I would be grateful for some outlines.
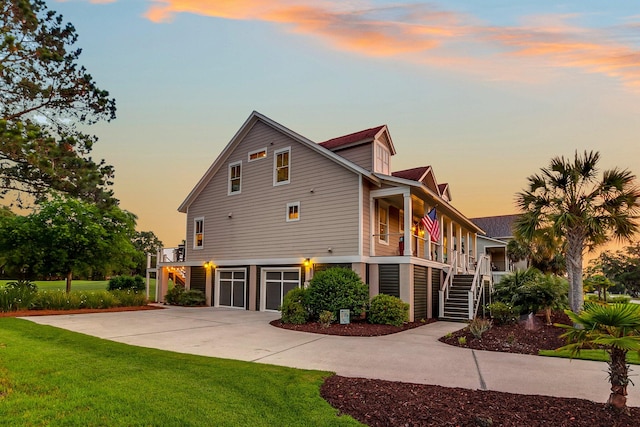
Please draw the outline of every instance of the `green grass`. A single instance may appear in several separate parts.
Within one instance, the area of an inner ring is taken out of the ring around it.
[[[601,361],[605,362],[608,361],[608,355],[605,350],[582,350],[579,355],[575,356],[574,359]],[[550,357],[570,358],[570,353],[565,350],[561,351],[553,350],[540,350],[538,355]],[[629,352],[627,355],[627,361],[629,364],[640,365],[640,356],[634,352]]]
[[[108,281],[72,280],[72,290],[84,291],[103,290],[107,290]],[[66,290],[66,280],[59,280],[57,281],[32,281],[37,285],[39,290]],[[156,279],[150,279],[150,288],[149,297],[151,301],[155,301],[156,283]],[[7,280],[0,280],[0,287],[4,286],[7,282],[15,281],[15,279],[9,279]],[[172,282],[170,281],[169,287],[172,288]]]
[[[319,387],[328,373],[175,353],[126,345],[13,318],[0,318],[0,425],[23,426],[49,425],[82,426],[276,426],[354,426],[361,425],[349,417],[336,415],[336,411],[319,396]]]

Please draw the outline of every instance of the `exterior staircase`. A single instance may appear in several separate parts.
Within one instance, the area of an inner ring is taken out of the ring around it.
[[[445,298],[444,305],[444,315],[440,318],[443,320],[465,322],[469,322],[469,292],[472,287],[474,276],[473,274],[458,274],[454,276],[448,291],[448,297]]]

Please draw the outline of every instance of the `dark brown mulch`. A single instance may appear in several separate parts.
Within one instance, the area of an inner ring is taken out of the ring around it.
[[[335,323],[327,327],[322,326],[319,322],[310,322],[302,325],[298,325],[283,323],[280,319],[269,322],[271,325],[285,329],[306,332],[330,335],[367,337],[387,335],[418,327],[434,322],[436,319],[430,319],[423,322],[406,322],[403,326],[399,327],[391,325],[376,325],[368,323],[365,321],[357,321],[346,324],[341,324]]]
[[[162,309],[164,308],[160,306],[146,305],[145,306],[123,307],[116,307],[101,309],[84,309],[62,310],[24,310],[5,312],[0,312],[0,317],[19,317],[38,316],[53,315],[76,314],[98,313],[103,312],[113,312],[136,311]]]
[[[369,379],[332,376],[327,379],[321,389],[321,396],[343,414],[347,414],[367,425],[372,426],[500,427],[640,427],[640,407],[629,407],[630,415],[620,414],[602,404],[582,399],[513,394],[493,391],[486,391]],[[478,340],[465,328],[441,339],[445,343],[474,349],[529,354],[537,354],[540,349],[554,349],[566,344],[558,336],[564,331],[560,328],[544,325],[540,316],[510,325],[495,325]],[[552,322],[570,324],[569,319],[563,312],[553,313]],[[459,337],[465,337],[466,345],[460,345]],[[601,386],[607,387],[606,379]]]
[[[564,330],[553,325],[554,323],[571,324],[570,319],[562,311],[552,313],[552,326],[544,324],[543,317],[537,316],[523,319],[517,323],[506,325],[495,325],[488,331],[483,334],[481,339],[476,339],[467,327],[439,339],[440,341],[451,345],[478,350],[483,350],[537,355],[539,350],[554,350],[566,344],[564,340],[558,337]],[[460,337],[465,337],[466,343],[461,343]]]
[[[369,426],[485,427],[638,427],[640,423],[640,408],[630,408],[630,415],[619,414],[607,408],[602,404],[580,399],[515,394],[491,391],[484,391],[367,379],[334,376],[327,378],[321,389],[321,396],[343,414],[347,414]]]

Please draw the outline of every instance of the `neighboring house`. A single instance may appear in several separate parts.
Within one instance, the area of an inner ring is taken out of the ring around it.
[[[499,281],[498,277],[502,276],[506,273],[521,269],[525,269],[527,266],[526,260],[520,261],[514,263],[509,260],[507,252],[507,244],[514,239],[513,225],[520,214],[513,214],[509,215],[505,215],[476,218],[471,218],[472,222],[485,231],[486,235],[478,237],[478,249],[481,253],[485,253],[491,257],[494,273],[494,281]]]
[[[261,311],[278,310],[287,291],[307,284],[315,272],[334,266],[353,268],[369,286],[371,297],[381,293],[394,295],[409,303],[411,320],[435,317],[469,317],[490,277],[487,259],[478,256],[478,234],[483,231],[453,206],[448,185],[438,183],[430,165],[392,173],[391,160],[396,151],[387,126],[379,126],[319,143],[315,143],[257,112],[253,112],[179,207],[187,215],[185,245],[158,258],[158,301],[164,301],[169,275],[179,271],[188,288],[203,290],[209,305]],[[464,307],[458,309],[449,294],[458,276],[467,280],[469,288],[464,295]],[[434,206],[440,231],[437,239],[431,239],[420,221]],[[472,292],[472,308],[468,303],[467,292]]]

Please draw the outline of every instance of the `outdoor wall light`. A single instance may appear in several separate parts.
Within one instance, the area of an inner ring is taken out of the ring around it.
[[[230,212],[228,214],[228,218],[232,218],[233,214],[234,213]]]
[[[215,268],[215,266],[212,261],[208,261],[204,263],[204,268],[208,269]]]
[[[304,261],[304,265],[305,267],[309,267],[311,263],[310,258],[306,258]]]

